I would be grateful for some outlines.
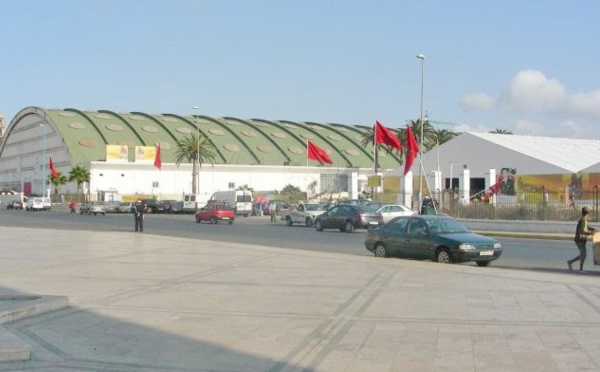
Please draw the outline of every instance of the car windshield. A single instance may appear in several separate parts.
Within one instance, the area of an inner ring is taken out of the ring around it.
[[[321,205],[319,204],[304,204],[305,210],[308,211],[320,211],[323,209]]]
[[[104,202],[100,201],[95,201],[90,204],[94,205],[104,205]]]
[[[232,208],[230,206],[222,204],[218,204],[220,205],[216,205],[216,209],[219,210],[225,211],[232,210]]]
[[[359,205],[354,206],[361,212],[364,213],[376,213],[379,208],[375,207],[377,206]]]
[[[467,228],[459,222],[453,219],[447,218],[441,219],[434,219],[428,221],[429,228],[431,232],[439,234],[450,233],[463,233],[468,232]]]

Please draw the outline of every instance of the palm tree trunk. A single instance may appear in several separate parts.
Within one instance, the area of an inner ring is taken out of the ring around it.
[[[197,161],[194,159],[193,163],[193,167],[192,176],[193,176],[192,183],[192,193],[194,194],[198,194],[198,187],[197,183],[198,177]]]

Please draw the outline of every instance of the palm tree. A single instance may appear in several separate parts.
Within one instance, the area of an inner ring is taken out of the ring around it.
[[[192,174],[192,193],[197,194],[199,190],[199,185],[197,185],[197,176],[199,172],[198,166],[200,166],[205,161],[210,161],[212,165],[215,155],[216,148],[205,135],[192,133],[189,137],[185,137],[176,142],[175,159],[177,167],[186,160],[193,163]]]
[[[428,120],[424,120],[421,126],[421,118],[416,120],[410,120],[406,123],[411,129],[419,146],[423,147],[420,151],[425,152],[435,147],[437,142],[435,134],[435,128],[430,124]],[[421,141],[421,127],[423,131],[422,144]]]
[[[508,130],[502,129],[495,129],[494,131],[490,131],[489,133],[496,134],[506,134],[511,135],[514,133]]]
[[[434,129],[433,132],[433,136],[435,137],[436,141],[437,144],[440,145],[452,139],[453,138],[458,135],[457,133],[444,129]]]
[[[288,184],[282,189],[281,193],[283,194],[290,195],[290,196],[294,194],[300,193],[301,191],[299,187],[289,184]]]
[[[90,172],[84,167],[80,165],[75,165],[69,173],[69,181],[73,182],[73,181],[77,183],[77,189],[79,194],[82,194],[82,183],[90,181]]]
[[[48,175],[48,183],[54,186],[55,186],[55,194],[59,194],[59,186],[64,185],[68,182],[68,178],[60,172],[57,172],[57,176],[56,177],[52,177],[52,173]]]
[[[240,186],[238,186],[236,190],[244,190],[254,192],[254,189],[250,187],[246,184]]]

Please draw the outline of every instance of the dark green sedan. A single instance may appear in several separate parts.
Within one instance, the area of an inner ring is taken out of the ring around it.
[[[502,246],[497,240],[470,232],[461,223],[450,217],[433,215],[417,215],[413,216],[398,217],[379,227],[370,227],[367,232],[364,246],[378,257],[386,257],[393,256],[418,259],[426,259],[443,263],[456,263],[474,261],[479,266],[486,266],[492,261],[500,257],[502,253]]]

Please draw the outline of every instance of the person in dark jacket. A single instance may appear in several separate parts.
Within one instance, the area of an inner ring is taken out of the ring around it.
[[[139,232],[137,231],[143,232],[144,207],[145,207],[141,200],[138,200],[133,208],[134,210],[135,228],[135,232]]]
[[[580,271],[582,271],[587,252],[586,244],[587,242],[587,237],[591,235],[595,232],[595,229],[588,226],[589,211],[587,207],[582,207],[582,215],[577,224],[574,240],[577,247],[579,251],[579,255],[572,259],[567,261],[568,266],[571,271],[572,269],[572,264],[576,261],[580,260]]]

